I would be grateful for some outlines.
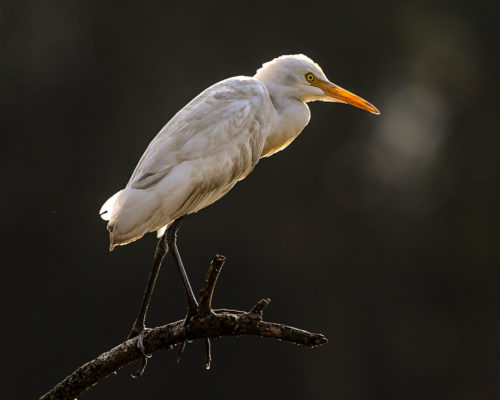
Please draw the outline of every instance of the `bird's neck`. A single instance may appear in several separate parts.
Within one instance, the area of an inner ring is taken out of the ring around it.
[[[281,89],[274,90],[273,86],[266,85],[270,95],[271,100],[276,110],[275,124],[267,137],[261,157],[267,157],[287,147],[302,131],[309,121],[310,117],[310,111],[307,105],[292,95],[286,96]]]

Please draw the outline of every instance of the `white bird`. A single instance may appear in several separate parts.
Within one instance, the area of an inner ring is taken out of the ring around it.
[[[143,331],[146,311],[163,256],[171,248],[188,295],[189,312],[195,313],[197,305],[175,244],[178,222],[184,216],[198,211],[221,198],[239,181],[243,179],[250,173],[261,158],[269,156],[285,148],[299,135],[310,119],[310,111],[306,103],[312,101],[322,101],[347,103],[379,115],[379,112],[372,104],[330,82],[318,64],[303,55],[284,55],[264,64],[253,77],[239,76],[227,79],[217,83],[202,92],[177,113],[160,131],[148,146],[126,186],[105,202],[100,211],[101,217],[109,221],[107,226],[110,236],[110,249],[133,242],[149,232],[157,231],[160,238],[153,268],[142,306],[130,336],[135,336]]]

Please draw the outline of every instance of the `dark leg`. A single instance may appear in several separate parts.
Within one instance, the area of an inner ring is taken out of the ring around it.
[[[177,267],[183,283],[186,292],[188,305],[188,313],[187,311],[188,320],[197,313],[198,309],[198,303],[195,297],[182,262],[176,243],[177,238],[177,234],[181,221],[183,217],[180,217],[171,224],[168,228],[165,234],[168,247],[171,251],[174,261]]]
[[[157,246],[153,262],[153,266],[150,274],[148,283],[144,294],[142,303],[138,314],[128,338],[129,340],[144,331],[146,315],[161,265],[163,259],[168,250],[166,235],[165,233],[159,240]]]

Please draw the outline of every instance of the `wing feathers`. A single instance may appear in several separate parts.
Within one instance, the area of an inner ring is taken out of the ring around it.
[[[259,160],[275,110],[264,85],[253,78],[238,77],[223,81],[207,89],[194,99],[173,117],[152,141],[141,158],[125,189],[109,199],[101,209],[103,219],[110,219],[109,227],[113,245],[124,244],[137,239],[147,232],[159,229],[180,216],[195,212],[217,200],[228,192],[236,182],[247,176]]]

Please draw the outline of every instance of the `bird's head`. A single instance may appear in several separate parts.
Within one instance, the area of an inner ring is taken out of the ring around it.
[[[336,85],[329,81],[319,65],[304,55],[301,54],[297,55],[284,55],[264,64],[256,73],[255,78],[261,80],[268,88],[296,98],[302,102],[317,101],[337,102],[349,104],[376,114],[380,114],[377,108],[362,98]]]

